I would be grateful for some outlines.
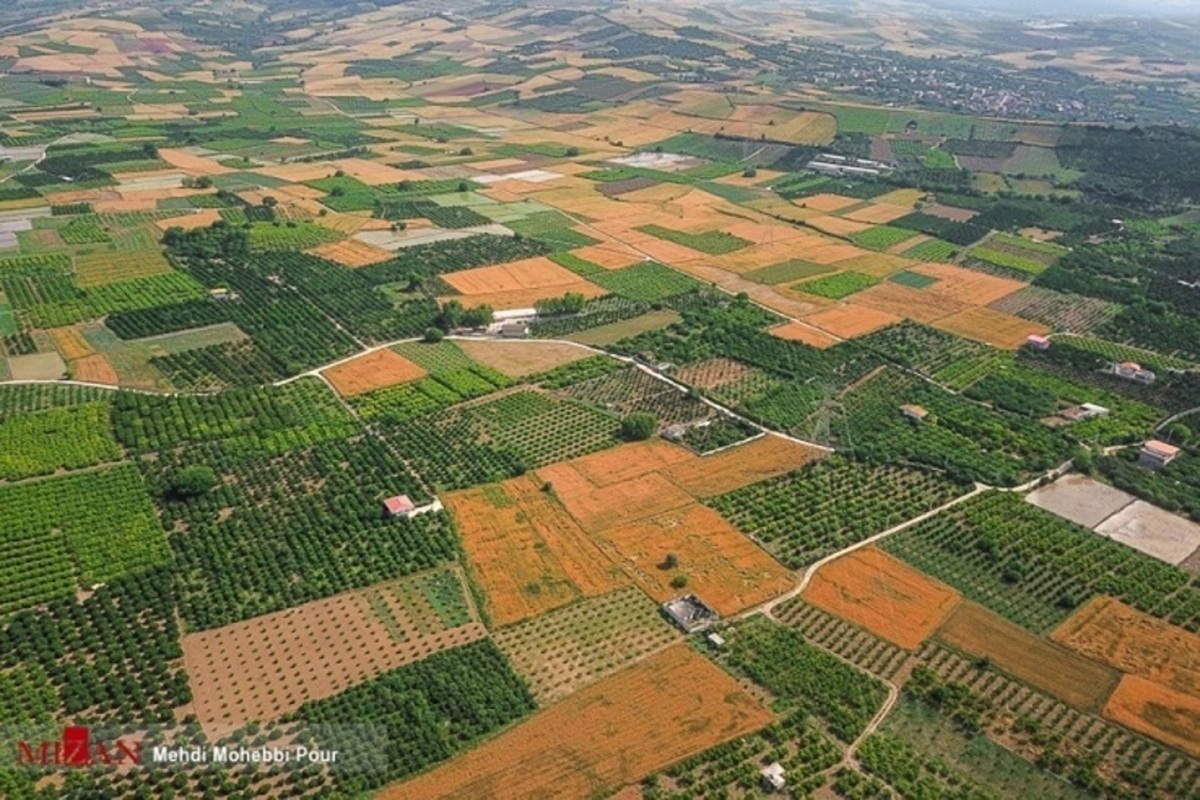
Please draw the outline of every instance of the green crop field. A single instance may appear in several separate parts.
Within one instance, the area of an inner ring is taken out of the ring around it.
[[[875,278],[864,274],[852,272],[842,272],[792,285],[792,290],[834,299],[841,299],[874,285],[879,281]]]
[[[750,242],[728,233],[717,231],[707,231],[700,233],[692,233],[675,230],[656,225],[646,225],[636,229],[644,233],[679,244],[683,245],[707,254],[714,255],[728,254],[749,246]]]
[[[892,227],[884,225],[880,225],[857,233],[851,234],[849,238],[856,244],[874,250],[885,250],[906,240],[916,235],[915,231]]]

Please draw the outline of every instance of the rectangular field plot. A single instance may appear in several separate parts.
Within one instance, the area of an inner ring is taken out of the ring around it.
[[[939,641],[971,656],[988,659],[995,667],[1081,710],[1097,713],[1118,683],[1118,673],[1102,664],[1083,657],[1059,645],[1043,640],[1014,624],[970,601],[963,601],[952,613],[935,635]]]
[[[1108,664],[1124,672],[1141,676],[1173,689],[1200,697],[1200,636],[1138,611],[1112,598],[1099,596],[1082,607],[1051,633],[1052,640],[1093,660]]]
[[[630,662],[662,648],[678,639],[679,635],[662,617],[657,606],[638,589],[630,586],[602,596],[585,599],[537,617],[497,630],[493,638],[531,688],[540,705],[548,705],[625,666]]]
[[[121,451],[109,424],[109,403],[100,402],[46,410],[0,421],[0,479],[13,480],[52,473],[59,469],[77,469],[120,459]]]
[[[1018,316],[1048,326],[1053,330],[1085,334],[1111,320],[1121,308],[1118,304],[1085,296],[1061,293],[1053,290],[1035,286],[1029,286],[992,302],[989,306],[993,310]]]
[[[145,487],[135,467],[124,465],[104,470],[0,488],[0,541],[6,554],[0,567],[0,615],[72,593],[76,586],[107,582],[131,572],[169,561],[170,552]]]
[[[969,598],[1039,635],[1055,627],[1076,607],[1102,591],[1193,632],[1200,626],[1200,593],[1189,574],[1033,506],[1012,493],[986,492],[884,540],[883,548],[959,589]]]
[[[210,738],[233,730],[253,721],[269,722],[297,709],[306,702],[329,697],[367,679],[438,652],[483,638],[487,632],[473,614],[456,571],[445,569],[338,595],[212,630],[186,635],[182,641],[185,666],[191,683],[195,713]]]
[[[817,571],[803,594],[804,601],[863,627],[886,640],[906,649],[914,649],[938,627],[960,600],[957,592],[878,550],[868,547],[834,560]]]
[[[1087,800],[1090,796],[1066,781],[1038,769],[1034,764],[986,738],[964,732],[960,723],[936,712],[920,702],[904,697],[887,718],[881,729],[884,733],[896,736],[908,742],[924,757],[939,759],[950,768],[1006,798],[1037,798],[1041,800]]]
[[[1053,483],[1031,492],[1026,498],[1028,502],[1084,527],[1094,527],[1136,500],[1132,495],[1083,475],[1065,475]]]
[[[629,578],[613,564],[562,508],[556,498],[528,476],[446,495],[444,499],[456,521],[472,574],[487,596],[487,613],[493,623],[502,627],[565,604],[581,596],[598,596],[629,583]]]
[[[871,466],[836,457],[795,470],[785,475],[712,498],[710,504],[743,532],[751,535],[786,565],[795,570],[860,540],[924,513],[971,490],[970,483],[956,483],[935,473],[896,466]]]
[[[411,781],[389,787],[377,796],[382,800],[425,800],[429,798],[487,797],[501,794],[512,797],[588,797],[604,795],[681,759],[759,729],[773,721],[772,714],[745,692],[735,681],[690,648],[680,645],[644,660],[559,702],[471,751]]]
[[[636,411],[649,411],[657,416],[660,428],[673,424],[694,422],[713,416],[716,412],[708,406],[677,388],[648,374],[634,365],[620,371],[579,383],[562,390],[563,395],[585,402],[623,416]]]
[[[1180,750],[1194,758],[1200,758],[1200,698],[1176,691],[1138,676],[1128,675],[1123,678],[1104,709],[1104,716]]]
[[[1180,564],[1200,547],[1200,525],[1138,499],[1094,528],[1096,532],[1170,564]]]

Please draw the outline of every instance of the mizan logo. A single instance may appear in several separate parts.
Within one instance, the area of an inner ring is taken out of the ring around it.
[[[78,767],[135,764],[141,763],[142,744],[140,740],[115,739],[102,741],[92,739],[91,730],[86,727],[66,727],[60,740],[34,742],[18,741],[17,763],[22,765],[48,767],[53,766]]]

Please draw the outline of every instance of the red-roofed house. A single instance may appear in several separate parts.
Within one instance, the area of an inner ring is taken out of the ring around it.
[[[1140,449],[1138,465],[1152,469],[1160,469],[1164,467],[1176,458],[1180,452],[1179,448],[1158,440],[1151,440]]]
[[[390,517],[410,517],[417,508],[414,502],[406,495],[398,495],[385,499],[383,502],[385,509]]]

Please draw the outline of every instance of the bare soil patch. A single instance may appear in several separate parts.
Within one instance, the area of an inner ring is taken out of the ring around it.
[[[1085,527],[1092,528],[1135,500],[1132,495],[1083,475],[1071,474],[1060,478],[1053,483],[1035,490],[1026,496],[1026,500],[1032,504]]]
[[[471,358],[510,377],[518,378],[552,369],[594,355],[587,349],[557,342],[531,340],[519,341],[460,340],[456,343]]]

